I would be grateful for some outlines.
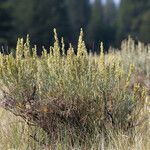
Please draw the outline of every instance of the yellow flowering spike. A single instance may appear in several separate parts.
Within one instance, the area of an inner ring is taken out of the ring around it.
[[[140,88],[140,84],[139,83],[135,83],[134,85],[133,94],[133,101],[135,99],[138,94],[138,92]]]
[[[81,28],[80,33],[78,43],[78,53],[82,47],[83,37],[83,30]]]
[[[14,61],[13,55],[9,54],[11,55],[6,56],[7,66],[7,70],[10,75],[12,71],[13,59]]]
[[[147,94],[148,89],[145,87],[143,87],[141,96],[141,100],[144,101],[145,101]]]
[[[73,61],[74,50],[71,44],[70,45],[70,46],[67,52],[67,61],[68,65],[71,65]]]
[[[83,30],[81,29],[79,38],[78,42],[77,55],[78,57],[82,57],[82,56],[86,55],[87,52],[85,44],[83,40]]]
[[[30,46],[30,39],[29,34],[27,34],[26,40],[26,44],[29,48]]]
[[[42,49],[43,49],[42,53],[42,57],[45,58],[47,58],[48,54],[47,56],[47,51],[43,45]]]
[[[21,59],[23,54],[24,44],[23,43],[23,39],[18,39],[16,49],[16,59],[18,63],[19,59]]]
[[[37,59],[37,46],[35,44],[33,49],[32,47],[32,52],[34,60],[36,57]]]
[[[63,36],[61,40],[61,46],[62,44],[61,48],[62,54],[64,57],[65,53],[65,46]]]
[[[24,56],[25,58],[30,57],[30,42],[29,35],[27,35],[26,39],[26,43],[24,45],[24,49],[23,50]]]
[[[51,45],[49,49],[50,53],[49,56],[52,57],[53,57],[53,47]]]
[[[104,52],[103,43],[101,41],[100,46],[100,59],[99,57],[100,61],[99,65],[100,71],[103,75],[104,74],[105,64],[105,57]]]
[[[56,58],[59,58],[60,56],[60,49],[59,42],[57,34],[56,29],[54,29],[54,41],[55,39],[54,46],[54,51],[53,51]]]
[[[105,62],[104,49],[102,41],[100,44],[100,62],[103,66]]]

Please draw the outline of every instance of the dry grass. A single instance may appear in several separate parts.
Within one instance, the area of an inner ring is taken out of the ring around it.
[[[149,140],[150,136],[150,127],[149,125],[148,127],[146,122],[141,126],[136,128],[135,133],[132,135],[125,134],[120,131],[121,132],[114,133],[114,131],[108,131],[109,137],[107,141],[105,141],[104,136],[103,134],[96,134],[92,141],[88,141],[88,139],[82,146],[78,143],[76,143],[73,147],[70,142],[69,137],[65,136],[63,141],[60,139],[56,142],[50,145],[48,140],[46,141],[45,139],[45,143],[43,146],[41,142],[34,141],[31,137],[30,135],[34,135],[35,130],[38,135],[38,138],[41,137],[46,139],[46,135],[41,131],[37,131],[36,129],[33,129],[29,131],[28,125],[19,117],[14,116],[12,113],[8,112],[3,109],[0,109],[0,140],[1,138],[0,145],[0,149],[3,150],[34,150],[32,149],[39,150],[55,150],[53,149],[60,150],[91,150],[143,150],[149,150],[150,148],[150,144]]]

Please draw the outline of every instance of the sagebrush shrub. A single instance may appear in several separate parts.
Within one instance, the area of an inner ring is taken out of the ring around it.
[[[73,133],[80,137],[91,136],[96,132],[106,131],[110,128],[127,131],[137,125],[139,120],[137,115],[139,114],[144,102],[146,94],[146,87],[135,82],[131,88],[132,77],[134,79],[136,70],[134,62],[129,63],[128,67],[124,68],[124,56],[122,59],[122,52],[118,52],[118,56],[112,53],[104,55],[103,43],[100,44],[100,48],[101,52],[99,57],[88,53],[87,52],[86,46],[83,40],[83,32],[81,29],[77,51],[77,56],[74,52],[74,50],[71,43],[66,55],[64,51],[64,41],[60,44],[55,30],[55,40],[54,45],[50,47],[49,54],[43,46],[43,52],[41,57],[37,56],[37,47],[31,48],[28,35],[25,43],[23,39],[18,39],[15,55],[12,53],[8,55],[0,54],[0,81],[1,85],[0,88],[3,93],[3,97],[1,101],[3,107],[8,110],[13,112],[15,115],[19,115],[27,121],[29,125],[36,125],[42,128],[49,135],[57,138],[58,134],[67,128],[69,134]],[[125,59],[129,62],[132,60]]]

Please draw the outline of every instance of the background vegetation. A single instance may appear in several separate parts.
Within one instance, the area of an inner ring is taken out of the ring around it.
[[[105,3],[100,0],[92,0],[94,1],[86,0],[33,0],[0,0],[0,46],[4,46],[5,51],[7,50],[7,46],[15,48],[15,44],[18,37],[26,37],[27,34],[30,34],[33,44],[37,44],[39,48],[38,53],[41,54],[41,46],[45,46],[47,47],[53,42],[53,38],[52,34],[53,28],[57,28],[59,34],[64,37],[66,43],[72,42],[75,47],[76,45],[79,32],[80,28],[82,27],[85,33],[85,38],[88,47],[91,51],[95,51],[99,53],[98,49],[98,45],[99,41],[103,41],[107,51],[110,45],[116,46],[120,46],[120,42],[130,34],[137,40],[147,43],[149,43],[150,35],[150,4],[149,0],[143,0],[145,1],[137,0],[121,0],[119,4],[115,4],[114,0],[106,0]]]

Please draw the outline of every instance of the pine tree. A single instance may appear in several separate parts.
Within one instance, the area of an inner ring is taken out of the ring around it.
[[[90,47],[98,52],[99,45],[98,44],[99,42],[103,40],[103,30],[104,26],[103,22],[104,24],[103,15],[103,8],[102,4],[100,0],[95,0],[95,1],[92,5],[91,15],[90,20],[88,27],[88,34],[89,38],[88,36],[89,42],[88,42],[90,46]]]
[[[87,27],[88,21],[89,23],[90,9],[90,5],[89,0],[67,0],[68,11],[70,23],[71,23],[72,31],[73,32],[74,32],[73,40],[74,39],[78,40],[77,39],[77,38],[79,34],[80,28],[83,28],[84,30],[85,31]]]
[[[16,25],[21,25],[21,26],[17,28],[18,33],[20,33],[25,36],[29,33],[31,37],[34,42],[34,44],[36,44],[41,48],[43,45],[47,47],[48,46],[52,43],[53,39],[53,29],[56,28],[58,33],[59,33],[59,36],[63,36],[67,41],[69,38],[70,29],[69,22],[67,11],[67,8],[65,0],[39,0],[15,0],[15,4],[17,8],[15,8]],[[40,50],[39,53],[41,52]]]
[[[145,42],[148,43],[150,42],[150,33],[149,35],[150,31],[150,11],[148,11],[144,13],[141,17],[142,18],[140,27],[139,28],[139,35],[138,36],[140,40]]]
[[[118,39],[121,39],[127,37],[128,35],[131,31],[132,17],[133,19],[134,13],[134,7],[131,1],[129,0],[122,0],[120,4],[119,14],[118,25],[119,29],[118,30]]]
[[[149,14],[150,2],[147,0],[142,1],[140,0],[122,0],[120,6],[119,14],[118,27],[119,28],[118,33],[118,37],[121,41],[121,39],[127,37],[129,33],[130,34],[135,38],[137,38],[140,40],[142,40],[146,42],[149,41],[148,30],[149,32],[149,28],[150,12]],[[144,39],[143,36],[143,35],[145,32]]]
[[[113,0],[106,0],[106,3],[104,7],[104,17],[105,23],[106,23],[110,25],[114,25],[116,21],[117,13],[117,9],[115,4]]]
[[[43,4],[43,0],[39,0],[37,5],[37,1],[35,0],[35,9],[36,9],[33,22],[34,23],[33,27],[36,33],[36,37],[34,37],[38,43],[38,41],[40,36],[43,32],[43,37],[41,37],[42,44],[46,45],[50,45],[46,42],[50,37],[50,32],[51,34],[53,33],[53,29],[56,28],[58,33],[59,33],[59,36],[63,36],[65,40],[69,40],[70,28],[68,16],[67,11],[66,1],[64,0],[45,0]],[[36,38],[37,37],[39,38]]]
[[[113,47],[116,43],[116,33],[117,29],[116,28],[117,12],[117,7],[114,1],[112,0],[106,0],[106,4],[104,6],[104,20],[105,28],[104,32],[105,30],[104,39],[105,39],[104,42],[105,40],[104,44],[105,42],[105,47],[108,49],[110,45],[112,46],[113,44]]]
[[[12,2],[13,8],[14,24],[15,27],[14,32],[14,36],[17,41],[18,36],[19,37],[24,37],[28,34],[32,35],[32,23],[34,12],[34,7],[33,9],[34,4],[34,0],[14,0],[14,2]]]
[[[10,9],[11,11],[11,6],[8,0],[0,0],[0,46],[4,46],[8,45],[7,46],[12,44],[12,38],[11,31],[13,27],[12,20],[11,12]]]

